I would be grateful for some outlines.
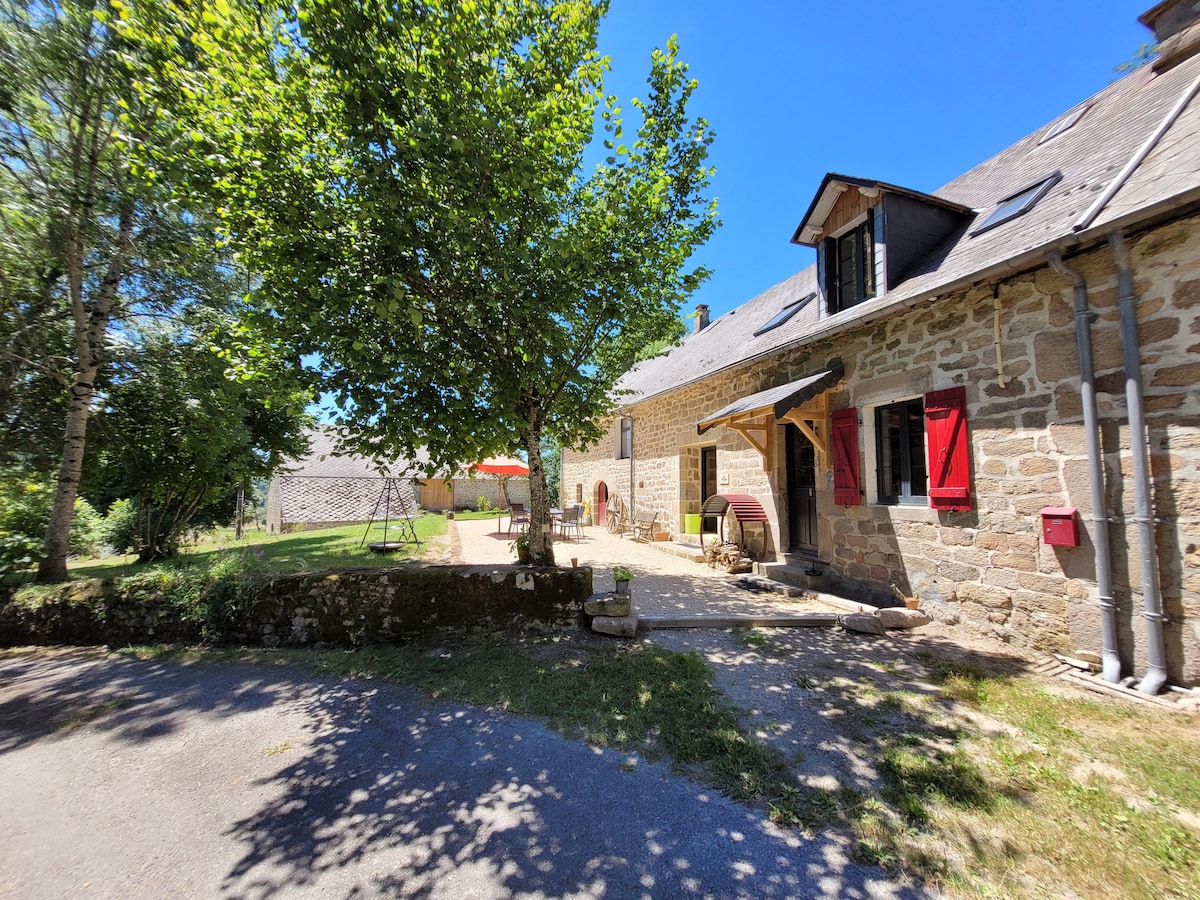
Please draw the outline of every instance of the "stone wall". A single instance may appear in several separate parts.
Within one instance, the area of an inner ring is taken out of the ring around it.
[[[476,509],[480,497],[485,498],[493,509],[500,503],[499,480],[494,476],[481,476],[474,478],[457,478],[453,480],[455,507],[459,509]],[[513,477],[505,478],[504,486],[505,510],[510,502],[516,502],[528,505],[530,490],[528,477]]]
[[[24,644],[107,644],[115,646],[160,642],[207,642],[271,646],[335,645],[350,646],[377,643],[400,643],[437,630],[489,630],[514,627],[571,626],[580,620],[584,601],[592,594],[591,568],[542,568],[519,566],[423,566],[412,568],[366,569],[247,578],[235,583],[223,583],[188,603],[169,589],[147,589],[146,581],[97,580],[70,582],[53,589],[21,590],[0,608],[0,647]]]
[[[811,374],[838,357],[847,375],[829,394],[831,409],[860,409],[860,465],[865,494],[863,506],[834,507],[827,459],[818,474],[819,556],[840,591],[866,598],[887,598],[891,585],[919,592],[932,614],[996,634],[1018,644],[1056,650],[1100,649],[1089,486],[1071,286],[1046,267],[939,299],[828,340],[777,354],[769,363],[735,369],[634,406],[637,504],[663,509],[677,531],[682,513],[698,509],[698,449],[703,444],[717,445],[720,490],[755,494],[771,516],[768,551],[787,546],[786,469],[780,425],[764,472],[763,458],[734,431],[721,426],[698,438],[695,423],[736,398]],[[1200,681],[1200,219],[1188,217],[1131,239],[1152,470],[1159,577],[1165,607],[1169,674],[1177,684]],[[1145,667],[1140,552],[1134,518],[1134,493],[1115,269],[1106,246],[1067,260],[1086,277],[1095,318],[1092,328],[1118,614],[1126,671],[1141,673]],[[939,512],[923,506],[880,505],[877,498],[873,407],[956,386],[966,388],[974,502],[968,512]],[[609,460],[601,449],[564,455],[563,484],[628,479],[629,460]],[[1043,543],[1039,510],[1052,505],[1078,508],[1083,547],[1057,549]],[[997,371],[994,330],[995,300],[999,303],[1003,370]]]

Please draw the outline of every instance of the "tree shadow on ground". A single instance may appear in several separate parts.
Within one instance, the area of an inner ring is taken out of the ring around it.
[[[848,788],[874,794],[882,788],[880,763],[898,741],[919,739],[928,747],[950,750],[971,720],[960,703],[945,695],[939,683],[939,668],[945,665],[1010,677],[1028,671],[1032,661],[997,646],[968,647],[938,634],[896,630],[880,636],[849,633],[838,627],[756,629],[752,631],[702,629],[652,632],[652,640],[668,649],[698,652],[714,671],[715,684],[742,713],[743,722],[757,737],[785,754],[801,782],[830,785],[832,779]]]
[[[63,751],[86,733],[116,755],[149,759],[164,735],[208,758],[194,776],[212,779],[190,787],[220,808],[221,834],[196,833],[196,842],[220,844],[220,883],[201,886],[221,896],[267,898],[310,886],[331,897],[481,895],[847,897],[919,895],[881,880],[878,872],[850,862],[840,841],[777,830],[759,814],[641,760],[567,741],[538,725],[491,710],[425,700],[411,691],[371,681],[330,682],[287,668],[137,660],[78,652],[0,656],[0,746],[6,754],[33,752],[47,740]],[[215,720],[224,720],[224,736],[300,731],[275,752],[237,755],[208,738]],[[73,730],[39,725],[116,697],[130,698]],[[174,804],[177,817],[192,816],[187,795],[157,797],[149,783],[137,803]],[[159,872],[155,892],[170,893],[171,872]],[[138,847],[113,848],[137,860]],[[263,730],[271,716],[287,721]]]

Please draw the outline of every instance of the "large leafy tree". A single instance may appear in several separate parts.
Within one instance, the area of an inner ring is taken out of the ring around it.
[[[230,520],[237,489],[271,473],[282,458],[301,456],[308,444],[303,430],[311,421],[304,411],[310,393],[284,354],[271,354],[253,365],[254,374],[228,378],[232,352],[214,353],[212,347],[236,345],[234,319],[206,306],[197,306],[172,322],[145,320],[114,349],[113,373],[93,422],[83,491],[100,509],[119,497],[133,500],[137,514],[136,544],[141,562],[174,556],[187,530]],[[248,347],[241,352],[259,352],[258,348]]]
[[[0,262],[0,399],[8,402],[0,420],[0,454],[38,468],[49,454],[50,414],[57,413],[56,491],[38,575],[40,581],[65,578],[71,524],[85,453],[88,423],[110,359],[113,324],[137,315],[167,315],[200,298],[213,271],[216,240],[193,177],[210,169],[213,144],[234,139],[232,134],[202,135],[185,125],[178,113],[192,99],[182,94],[146,91],[145,74],[172,59],[173,71],[201,78],[213,62],[207,29],[221,28],[219,18],[206,19],[199,6],[185,10],[162,0],[0,0],[0,189],[0,243],[6,258]],[[266,32],[250,3],[233,8],[220,4],[229,19],[246,25],[229,31],[230,40]],[[145,38],[157,34],[172,34],[172,44]]]
[[[613,384],[647,346],[676,333],[679,305],[707,274],[686,262],[717,226],[715,204],[704,195],[712,172],[706,161],[712,134],[705,120],[689,118],[688,103],[696,86],[671,41],[652,56],[645,99],[633,100],[637,126],[627,128],[616,99],[602,89],[608,60],[596,54],[597,27],[608,6],[604,0],[419,0],[412,2],[310,0],[299,7],[299,39],[275,56],[275,118],[266,102],[230,104],[228,115],[254,121],[258,158],[230,157],[230,230],[255,260],[274,308],[269,320],[299,351],[315,354],[325,388],[337,400],[343,437],[359,452],[384,454],[427,446],[434,468],[521,446],[530,460],[533,561],[551,563],[548,496],[541,451],[545,437],[573,446],[599,438],[598,422],[613,409]],[[234,96],[227,84],[207,91],[207,96]],[[599,119],[603,151],[593,141]]]
[[[131,114],[138,105],[122,72],[114,33],[106,25],[107,8],[96,0],[65,0],[56,4],[0,0],[0,67],[7,75],[0,89],[0,164],[15,195],[6,199],[5,229],[34,230],[26,245],[29,259],[23,278],[6,285],[5,312],[21,325],[54,319],[61,310],[71,339],[67,373],[65,432],[56,492],[39,577],[45,581],[64,577],[70,527],[81,471],[89,410],[104,354],[107,330],[139,229],[144,193],[125,161],[129,144],[149,134],[153,118]],[[7,349],[10,355],[23,349],[21,344]]]

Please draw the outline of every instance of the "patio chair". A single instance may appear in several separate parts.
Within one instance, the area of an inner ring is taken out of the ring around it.
[[[514,530],[513,526],[516,525],[519,530],[527,530],[530,522],[530,514],[524,504],[510,501],[509,508],[509,521],[507,532],[510,533]]]
[[[559,532],[564,539],[568,539],[568,534],[573,530],[581,540],[583,536],[582,528],[583,508],[581,505],[574,505],[563,510],[558,523]]]

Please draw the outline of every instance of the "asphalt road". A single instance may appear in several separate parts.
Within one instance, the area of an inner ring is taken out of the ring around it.
[[[777,829],[761,815],[646,761],[562,739],[539,725],[492,710],[430,701],[414,692],[372,681],[324,681],[294,669],[244,665],[139,661],[85,650],[0,654],[0,897],[435,897],[456,898],[529,897],[919,897],[847,859],[847,846],[830,836],[805,837]]]

